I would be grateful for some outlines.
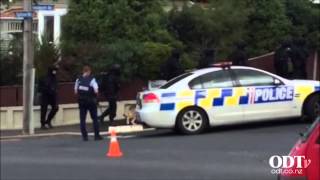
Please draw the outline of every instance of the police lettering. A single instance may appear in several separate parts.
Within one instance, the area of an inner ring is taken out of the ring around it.
[[[272,102],[281,101],[285,101],[292,100],[293,98],[293,87],[279,87],[273,88],[275,87],[271,87],[269,88],[256,88],[255,91],[255,103]]]

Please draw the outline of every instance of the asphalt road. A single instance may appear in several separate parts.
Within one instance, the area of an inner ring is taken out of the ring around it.
[[[271,122],[216,127],[204,134],[193,136],[185,136],[176,134],[169,130],[159,130],[152,132],[141,133],[131,136],[119,137],[119,139],[124,156],[118,159],[112,159],[105,157],[108,147],[109,139],[105,137],[103,141],[96,141],[82,142],[78,136],[62,136],[5,141],[1,141],[1,180],[26,180],[82,180],[86,179],[93,180],[185,180],[275,180],[276,176],[270,173],[271,169],[268,164],[269,157],[273,155],[286,155],[299,137],[299,132],[303,132],[309,124],[291,120]]]

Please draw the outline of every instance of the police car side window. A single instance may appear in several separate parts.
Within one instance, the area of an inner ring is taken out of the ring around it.
[[[232,71],[235,73],[235,74],[238,80],[242,86],[269,86],[274,85],[274,77],[273,77],[269,75],[258,71],[247,69],[236,69]]]
[[[201,81],[199,77],[198,77],[194,79],[189,83],[189,87],[192,89],[202,89],[202,85]]]
[[[232,79],[231,78],[228,72],[224,70],[220,70],[222,71],[218,71],[205,74],[194,79],[189,83],[190,88],[193,89],[200,89],[219,88],[232,87],[233,85]]]

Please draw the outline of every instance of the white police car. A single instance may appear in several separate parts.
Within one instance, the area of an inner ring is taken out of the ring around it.
[[[175,128],[186,134],[195,134],[204,131],[207,127],[216,125],[265,120],[275,120],[280,118],[297,117],[305,115],[309,118],[313,119],[320,114],[320,104],[319,100],[320,92],[320,82],[307,80],[289,80],[268,72],[254,68],[248,67],[225,65],[221,65],[186,73],[175,78],[156,90],[139,92],[137,102],[137,110],[139,119],[143,122],[152,127],[165,128]]]

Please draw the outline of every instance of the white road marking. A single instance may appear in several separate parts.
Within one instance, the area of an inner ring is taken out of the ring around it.
[[[0,139],[0,142],[14,142],[21,141],[21,139]]]

